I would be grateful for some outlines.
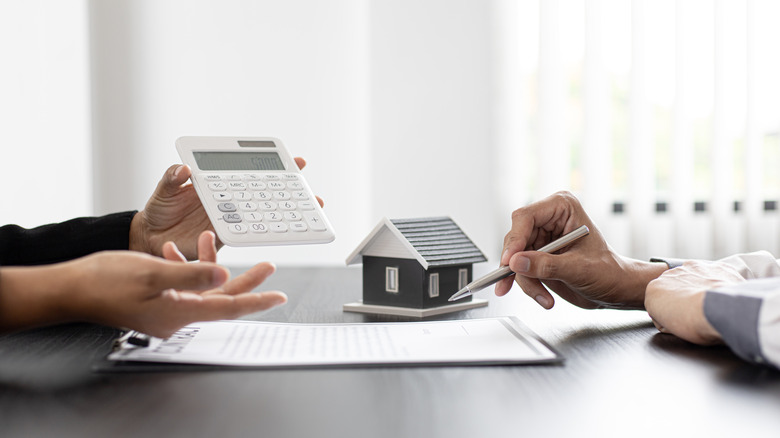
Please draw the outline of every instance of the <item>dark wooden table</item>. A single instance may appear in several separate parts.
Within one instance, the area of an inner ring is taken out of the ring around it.
[[[644,311],[587,311],[558,302],[552,311],[544,311],[517,289],[501,299],[486,291],[479,295],[490,299],[490,306],[436,318],[472,318],[515,314],[566,357],[561,365],[460,367],[270,370],[238,370],[126,373],[95,373],[92,367],[106,356],[117,330],[88,324],[73,324],[29,331],[0,337],[0,437],[105,437],[110,436],[221,437],[225,436],[312,437],[656,436],[660,437],[707,436],[780,436],[780,372],[742,362],[726,348],[702,348],[657,332]],[[407,319],[343,313],[340,305],[360,298],[360,270],[344,268],[281,268],[262,289],[283,289],[290,297],[289,304],[251,318],[264,320],[314,323],[398,321]]]

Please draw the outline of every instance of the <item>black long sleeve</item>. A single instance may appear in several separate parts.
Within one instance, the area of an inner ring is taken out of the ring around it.
[[[37,265],[55,263],[73,259],[99,251],[108,250],[129,249],[130,224],[136,211],[128,211],[104,216],[77,218],[60,223],[50,224],[28,229],[15,225],[0,226],[0,266],[23,265]]]

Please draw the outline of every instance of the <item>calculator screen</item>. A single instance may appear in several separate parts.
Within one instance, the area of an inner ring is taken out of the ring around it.
[[[282,161],[278,154],[274,152],[202,152],[194,151],[193,155],[198,166],[202,170],[210,171],[251,170],[286,170]]]

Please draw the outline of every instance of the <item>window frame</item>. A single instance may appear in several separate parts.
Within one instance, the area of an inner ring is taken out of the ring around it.
[[[428,294],[430,298],[438,298],[440,290],[439,285],[439,280],[440,276],[438,272],[434,273],[430,273],[429,275]],[[435,289],[434,287],[435,284]]]
[[[385,291],[391,293],[399,293],[399,281],[400,275],[398,267],[385,266]],[[391,282],[394,278],[394,284]]]
[[[469,269],[467,268],[460,268],[458,271],[458,290],[460,290],[466,287],[469,283]]]

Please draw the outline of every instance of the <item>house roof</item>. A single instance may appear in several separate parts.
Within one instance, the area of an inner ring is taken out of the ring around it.
[[[348,265],[361,263],[363,255],[382,257],[389,257],[415,259],[426,269],[434,267],[474,263],[488,261],[484,255],[452,219],[448,217],[430,217],[410,219],[391,219],[384,218],[349,256],[346,261]]]

